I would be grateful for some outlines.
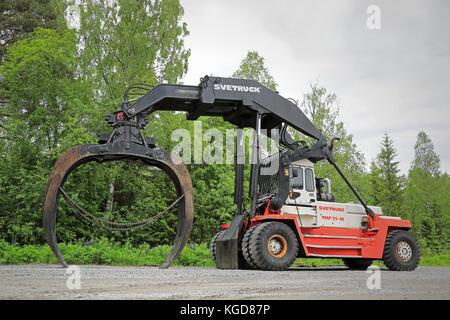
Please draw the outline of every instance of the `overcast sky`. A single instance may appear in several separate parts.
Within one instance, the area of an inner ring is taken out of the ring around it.
[[[414,146],[418,132],[424,130],[430,137],[441,160],[441,170],[450,172],[450,150],[448,145],[450,134],[450,0],[367,1],[357,0],[340,1],[226,0],[180,0],[185,10],[184,20],[188,25],[190,35],[185,41],[185,46],[191,49],[188,74],[181,80],[186,84],[197,84],[203,75],[230,76],[237,69],[248,50],[255,50],[265,58],[266,65],[277,83],[281,96],[301,99],[311,83],[316,81],[329,91],[337,94],[340,106],[340,118],[369,163],[379,151],[382,137],[386,131],[393,139],[402,173],[407,173],[414,156]],[[367,8],[374,4],[379,10],[379,29],[369,29],[367,25],[376,26],[376,12]]]

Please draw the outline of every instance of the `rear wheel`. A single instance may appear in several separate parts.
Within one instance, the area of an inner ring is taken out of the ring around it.
[[[290,227],[283,223],[274,221],[274,222],[261,223],[248,230],[244,236],[242,243],[242,250],[243,256],[249,265],[255,268],[266,270],[284,270],[291,266],[297,256],[298,248],[298,243],[296,235]]]
[[[418,243],[414,236],[404,230],[395,230],[390,232],[389,232],[386,238],[385,246],[383,256],[383,261],[389,270],[398,271],[411,271],[417,268],[420,260],[420,251]]]

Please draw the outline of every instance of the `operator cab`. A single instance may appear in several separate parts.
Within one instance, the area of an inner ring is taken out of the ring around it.
[[[293,205],[310,206],[314,206],[317,201],[323,201],[336,202],[336,197],[331,192],[331,183],[329,179],[325,178],[317,178],[314,174],[314,164],[310,161],[306,159],[302,159],[293,163],[289,168],[290,188],[290,192],[286,204]],[[324,187],[326,187],[326,192],[322,191]]]
[[[292,205],[305,205],[309,206],[314,205],[317,200],[316,194],[316,190],[314,180],[314,170],[313,163],[307,159],[303,159],[293,163],[289,168],[290,188],[290,192],[289,196],[287,200],[287,204]]]

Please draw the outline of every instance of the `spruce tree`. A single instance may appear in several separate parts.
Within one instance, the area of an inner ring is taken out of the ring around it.
[[[238,69],[233,73],[232,77],[237,78],[253,80],[257,81],[269,88],[275,91],[277,85],[273,77],[270,73],[268,69],[265,64],[264,58],[257,53],[259,52],[249,50],[247,54],[242,61]]]
[[[371,167],[370,180],[372,199],[375,200],[375,204],[381,206],[385,215],[397,216],[401,214],[400,210],[402,198],[402,191],[401,179],[399,176],[399,162],[395,161],[397,153],[392,140],[386,132],[381,143],[381,149],[377,156],[375,161],[373,161]]]

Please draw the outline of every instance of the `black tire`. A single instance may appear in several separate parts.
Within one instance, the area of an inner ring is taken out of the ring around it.
[[[383,262],[389,270],[396,271],[411,271],[416,269],[420,260],[420,249],[417,241],[413,235],[404,230],[395,230],[388,233],[386,239],[383,255]]]
[[[213,261],[216,262],[216,241],[219,237],[221,234],[225,232],[225,230],[221,230],[212,238],[210,244],[209,248],[210,252],[210,256]],[[244,258],[242,254],[242,252],[238,252],[238,268],[241,269],[252,269],[252,267],[248,265]]]
[[[254,231],[256,226],[255,226],[246,231],[242,239],[241,245],[242,255],[247,264],[250,269],[257,269],[256,265],[251,258],[250,249],[250,240]]]
[[[226,230],[220,230],[211,240],[210,245],[209,247],[211,260],[212,259],[215,263],[216,259],[216,242],[217,238]]]
[[[358,258],[346,258],[342,259],[344,263],[349,269],[354,270],[366,270],[369,268],[368,267],[372,265],[373,261],[372,259]]]
[[[284,270],[291,266],[297,257],[298,247],[298,240],[293,230],[284,223],[274,221],[259,224],[248,230],[244,236],[242,248],[243,257],[251,267],[266,270]]]

